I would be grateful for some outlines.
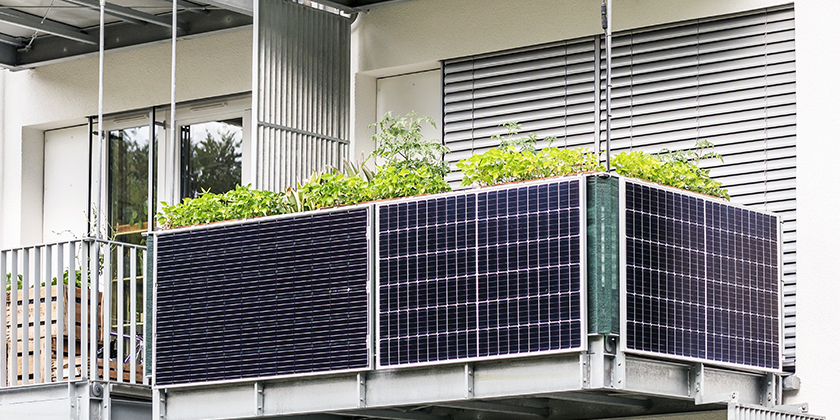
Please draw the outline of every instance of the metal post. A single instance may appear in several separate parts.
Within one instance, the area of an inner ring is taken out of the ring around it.
[[[177,0],[172,0],[172,27],[171,50],[171,93],[170,116],[169,120],[170,124],[170,146],[171,164],[169,170],[171,171],[170,184],[170,203],[177,203],[175,183],[176,175],[176,159],[175,152],[177,148],[177,141],[175,121],[176,101],[176,51],[177,29]]]
[[[148,166],[147,216],[147,229],[150,234],[153,230],[154,216],[156,208],[156,198],[154,194],[155,182],[154,184],[155,164],[155,145],[156,119],[154,106],[150,110],[149,135]]]
[[[106,177],[103,176],[103,141],[104,137],[103,133],[104,91],[104,32],[105,0],[100,0],[99,44],[98,96],[98,140],[99,146],[98,161],[99,173],[96,215],[96,238],[102,239],[102,231],[101,227],[103,214],[102,209],[102,185],[103,181]]]
[[[602,27],[605,31],[605,45],[606,59],[605,63],[606,71],[606,93],[605,97],[606,107],[606,169],[608,173],[611,169],[610,161],[611,157],[611,90],[612,86],[611,79],[611,63],[612,53],[611,49],[612,43],[612,0],[602,0],[601,10],[602,18]]]

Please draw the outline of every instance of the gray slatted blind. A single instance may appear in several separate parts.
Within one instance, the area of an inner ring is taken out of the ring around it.
[[[498,145],[492,135],[507,133],[499,124],[516,121],[522,125],[521,134],[536,133],[538,137],[557,136],[558,144],[568,147],[592,147],[595,137],[594,97],[595,93],[595,45],[590,39],[564,42],[545,47],[520,50],[498,55],[474,57],[444,63],[444,142],[452,151],[446,158],[454,172],[450,176],[452,181],[460,181],[461,177],[454,166],[455,162]]]
[[[794,14],[791,8],[785,8],[653,29],[636,30],[616,35],[613,42],[612,151],[616,153],[627,150],[642,150],[655,153],[664,148],[672,150],[691,148],[698,139],[713,142],[716,151],[724,156],[724,161],[707,161],[702,164],[711,169],[711,174],[728,188],[733,202],[781,214],[784,221],[785,341],[785,365],[792,366],[795,359],[796,215],[795,86]],[[600,139],[605,140],[605,121],[602,117]],[[605,64],[602,60],[601,78],[605,78]],[[600,106],[605,110],[604,91]]]
[[[312,171],[322,169],[329,164],[340,168],[348,152],[350,76],[350,20],[337,14],[284,0],[260,0],[254,28],[258,35],[254,55],[256,107],[254,113],[256,119],[254,181],[255,188],[278,191],[310,177]]]
[[[795,360],[796,221],[795,82],[794,15],[792,7],[784,7],[615,34],[613,44],[612,151],[616,153],[626,150],[660,151],[691,148],[700,138],[711,141],[726,162],[703,162],[730,191],[733,202],[778,213],[784,220],[785,331],[785,366],[791,368]],[[564,147],[604,147],[605,125],[603,39],[578,40],[491,55],[446,61],[443,68],[444,110],[444,141],[453,151],[445,157],[454,170],[454,162],[498,145],[490,137],[505,130],[497,125],[514,121],[522,124],[521,133],[537,132],[538,137],[556,135]],[[599,80],[595,80],[593,72],[597,60],[601,60]],[[592,107],[600,90],[600,110]],[[462,177],[455,171],[449,179],[458,182]]]

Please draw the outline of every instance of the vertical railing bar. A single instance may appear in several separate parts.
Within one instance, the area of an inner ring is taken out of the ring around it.
[[[9,347],[12,353],[8,359],[12,360],[9,364],[9,385],[17,385],[18,361],[19,358],[17,350],[18,346],[18,259],[18,250],[13,250],[10,255],[11,259],[10,275],[11,287],[10,299],[11,305],[10,312],[11,318],[10,322],[11,330],[10,345]]]
[[[32,307],[33,315],[33,361],[32,365],[33,379],[33,383],[41,383],[41,378],[40,372],[41,368],[40,358],[41,356],[40,348],[41,344],[41,319],[40,314],[41,310],[40,306],[41,274],[41,264],[40,247],[35,246],[31,250],[33,257],[33,278],[34,282],[32,285],[33,303]]]
[[[21,378],[21,384],[28,384],[30,372],[29,355],[30,351],[29,322],[30,318],[29,307],[29,296],[30,298],[29,287],[30,273],[29,266],[30,260],[29,256],[30,248],[25,248],[21,251],[22,255],[22,290],[18,291],[22,295],[21,302],[22,306],[21,323],[22,330],[21,345],[21,357],[22,361]]]
[[[81,273],[81,290],[80,292],[81,304],[80,308],[81,312],[80,351],[81,355],[80,359],[81,375],[82,378],[88,378],[88,338],[88,327],[90,323],[88,316],[89,312],[88,301],[90,287],[89,283],[90,267],[91,261],[90,256],[89,241],[84,240],[80,242],[81,250],[81,259],[80,263]]]
[[[117,301],[116,308],[116,325],[117,347],[116,367],[117,371],[117,382],[123,382],[123,371],[124,351],[123,347],[124,337],[124,285],[125,274],[124,273],[124,257],[123,252],[117,252],[117,259],[116,298]]]
[[[46,245],[44,248],[44,289],[45,293],[44,302],[44,314],[45,346],[43,364],[43,380],[48,383],[53,382],[53,378],[51,365],[53,360],[52,353],[53,348],[52,343],[53,334],[52,313],[52,265],[53,261],[52,254],[53,245]],[[58,278],[55,282],[58,283]]]
[[[144,342],[142,349],[142,361],[144,365],[143,378],[143,385],[149,385],[149,376],[145,373],[149,371],[146,367],[151,362],[148,357],[147,352],[147,347],[145,344],[151,336],[151,323],[146,321],[152,318],[145,312],[149,307],[147,303],[150,278],[149,277],[149,272],[146,268],[151,262],[147,261],[148,253],[146,249],[142,249],[141,254],[142,277],[143,287],[143,308],[144,314],[143,318]],[[148,237],[146,241],[153,241],[153,237]]]
[[[93,251],[93,255],[89,263],[90,281],[88,286],[89,294],[89,324],[90,328],[89,333],[89,378],[93,381],[98,380],[98,363],[99,321],[100,311],[98,305],[99,301],[98,296],[99,296],[98,289],[101,276],[99,263],[100,255],[104,256],[102,251],[102,247],[109,247],[92,239],[89,243]],[[107,371],[105,364],[103,364],[103,372]]]
[[[137,256],[136,252],[136,248],[132,247],[130,250],[130,301],[129,303],[130,307],[129,311],[130,321],[130,342],[131,346],[130,351],[130,376],[129,383],[136,384],[137,364],[135,347],[137,331],[136,332],[137,294],[136,272],[137,268],[136,260]],[[122,365],[120,360],[119,364]]]
[[[7,366],[8,362],[11,358],[7,353],[7,346],[4,344],[10,342],[7,337],[7,315],[7,299],[0,299],[0,342],[3,342],[0,345],[0,388],[7,386]],[[0,251],[0,290],[5,291],[7,286],[6,279],[7,251]]]
[[[68,277],[67,298],[66,302],[67,306],[67,321],[66,325],[68,337],[67,352],[67,358],[68,370],[67,379],[76,379],[76,355],[77,351],[76,346],[76,320],[77,316],[76,309],[76,298],[75,294],[76,290],[76,247],[77,243],[81,244],[83,243],[74,241],[69,243],[68,254]],[[81,266],[79,282],[81,283]]]
[[[68,321],[64,301],[64,275],[64,245],[59,243],[56,247],[56,271],[57,269],[56,293],[56,380],[60,381],[64,379],[64,342],[65,326]],[[68,271],[67,274],[67,280],[69,284],[75,282],[75,276]]]
[[[112,309],[111,302],[112,266],[112,254],[111,249],[112,245],[104,244],[104,249],[105,263],[101,274],[103,279],[101,283],[102,291],[102,315],[101,319],[102,355],[103,370],[102,377],[103,380],[110,380],[110,359],[111,321],[111,315]],[[115,248],[118,256],[122,249],[122,245],[116,245]],[[120,341],[118,337],[117,341]]]

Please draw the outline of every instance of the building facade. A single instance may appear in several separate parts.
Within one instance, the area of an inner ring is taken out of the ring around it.
[[[107,48],[104,56],[103,143],[99,146],[98,56],[90,52],[76,56],[56,54],[36,63],[24,51],[0,73],[2,141],[0,152],[0,240],[6,272],[23,275],[39,244],[73,243],[64,248],[37,248],[38,261],[54,261],[50,270],[72,272],[63,261],[78,260],[74,269],[96,271],[90,257],[102,253],[104,264],[125,281],[101,282],[103,318],[123,327],[117,333],[136,341],[152,335],[150,316],[137,318],[152,293],[151,278],[141,270],[151,254],[131,265],[145,250],[150,217],[164,203],[241,184],[278,191],[325,164],[364,159],[374,148],[369,127],[389,111],[402,115],[414,110],[439,122],[423,134],[443,141],[452,151],[446,158],[450,163],[494,146],[491,136],[500,132],[499,124],[515,121],[540,137],[555,136],[566,146],[604,150],[606,137],[605,78],[606,53],[597,0],[512,1],[424,0],[371,2],[325,2],[326,6],[280,1],[221,1],[181,6],[194,31],[177,39],[176,54],[164,37],[121,48]],[[710,140],[724,161],[703,163],[731,190],[734,203],[778,214],[782,220],[782,363],[772,376],[773,405],[790,410],[807,403],[809,412],[829,417],[838,411],[833,397],[830,322],[840,316],[833,302],[840,294],[830,263],[840,249],[840,228],[832,219],[838,200],[830,179],[838,142],[830,129],[840,87],[832,73],[837,62],[832,23],[840,11],[832,2],[757,0],[716,1],[622,0],[613,2],[612,150],[690,149],[697,140]],[[368,391],[371,407],[354,411],[339,403],[319,405],[318,393],[345,386],[326,382],[308,387],[293,380],[199,386],[151,386],[154,378],[130,356],[130,343],[120,343],[112,352],[128,362],[111,378],[99,371],[99,380],[138,386],[139,399],[167,418],[242,418],[245,411],[212,402],[256,400],[256,415],[334,414],[388,418],[505,415],[505,404],[518,407],[512,415],[566,418],[554,411],[538,412],[520,400],[492,406],[507,390],[479,400],[485,405],[441,404],[431,392],[413,399],[386,398],[376,407],[376,388]],[[55,382],[95,379],[96,333],[70,351]],[[98,227],[108,226],[106,238],[138,246],[106,257],[102,247],[76,247]],[[262,408],[262,386],[275,387],[288,399],[300,392],[309,403],[289,409],[278,396],[273,411]],[[199,20],[219,10],[237,15],[201,32]],[[617,417],[622,411],[587,411],[572,405],[573,418]],[[415,377],[389,382],[373,373],[367,378],[371,386],[410,386]],[[49,357],[20,364],[24,371],[47,367]],[[390,406],[420,407],[425,403],[442,409],[392,412]],[[44,351],[68,350],[80,335]],[[209,144],[225,145],[228,154],[209,154]],[[81,273],[82,290],[95,287],[93,278]],[[8,381],[0,394],[25,392]],[[428,380],[438,375],[446,376],[431,369],[416,371]],[[626,416],[663,415],[629,408]],[[7,333],[8,343],[35,338]],[[363,377],[351,377],[353,388],[363,387]],[[89,317],[88,329],[97,332],[95,317]],[[74,394],[95,400],[91,390]],[[562,411],[562,404],[539,408]],[[132,394],[117,387],[114,396]],[[163,4],[157,15],[169,18]],[[19,287],[37,284],[25,279]]]

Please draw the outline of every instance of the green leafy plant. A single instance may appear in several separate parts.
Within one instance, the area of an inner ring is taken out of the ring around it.
[[[436,193],[450,191],[451,188],[444,178],[436,173],[433,168],[423,167],[413,170],[406,168],[401,168],[394,166],[387,166],[380,169],[376,176],[372,181],[370,185],[371,190],[370,195],[375,199],[384,199]]]
[[[296,202],[301,204],[294,210],[299,211],[312,210],[322,208],[355,204],[371,200],[369,181],[359,174],[344,174],[336,168],[329,168],[327,171],[315,174],[304,184],[298,187],[297,191],[292,195],[296,197]]]
[[[712,151],[714,145],[707,141],[701,140],[696,143],[695,148],[689,150],[671,151],[665,149],[656,155],[647,154],[640,151],[624,152],[618,154],[612,158],[611,163],[619,175],[638,178],[682,189],[722,198],[729,200],[730,197],[727,190],[722,188],[722,184],[710,177],[708,169],[704,169],[699,166],[699,162],[706,159],[718,159],[722,160],[722,156]]]
[[[384,162],[383,167],[392,166],[399,170],[405,169],[412,171],[427,168],[428,173],[441,177],[445,176],[449,170],[448,166],[442,159],[443,155],[450,150],[437,140],[423,140],[421,122],[437,127],[431,118],[423,116],[417,116],[417,112],[413,111],[403,117],[393,117],[390,111],[385,114],[382,120],[374,124],[369,125],[368,128],[376,128],[378,132],[371,137],[378,144],[373,153],[374,157],[381,158]]]
[[[537,137],[532,133],[522,137],[516,137],[521,127],[518,123],[508,123],[503,125],[507,130],[507,136],[497,135],[492,137],[500,142],[500,146],[460,161],[456,165],[463,173],[462,185],[489,185],[567,175],[578,173],[603,170],[596,155],[583,148],[575,149],[562,149],[554,147],[549,147],[536,151]],[[550,146],[557,138],[549,137],[545,139]]]
[[[158,223],[164,228],[169,228],[221,221],[287,213],[291,212],[292,208],[286,195],[267,191],[250,189],[249,186],[237,186],[236,188],[223,194],[216,194],[205,191],[197,198],[186,198],[180,203],[173,205],[163,202],[162,211],[157,214]]]

